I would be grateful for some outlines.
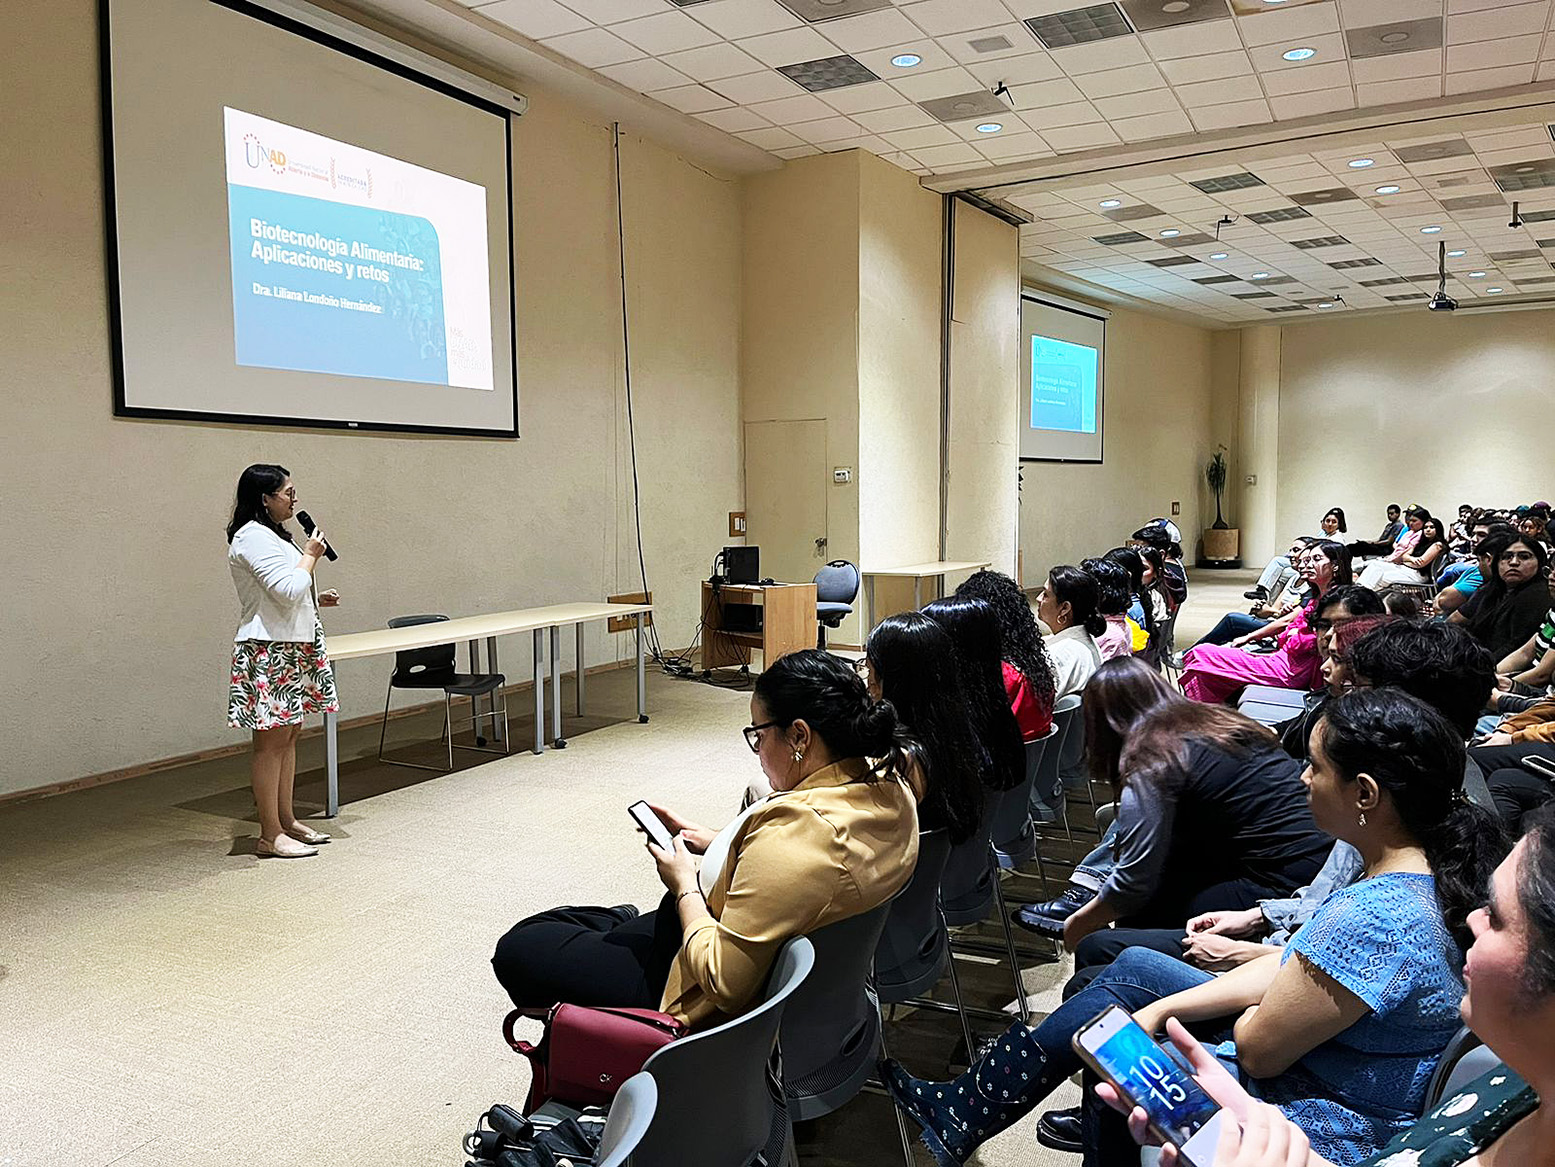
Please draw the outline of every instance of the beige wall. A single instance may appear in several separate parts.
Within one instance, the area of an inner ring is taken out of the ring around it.
[[[327,622],[334,633],[374,627],[395,613],[433,610],[456,614],[591,597],[636,586],[620,350],[620,321],[609,129],[540,92],[515,131],[516,287],[523,438],[517,442],[367,435],[114,420],[111,411],[94,0],[65,0],[10,12],[2,68],[8,83],[0,156],[30,162],[10,169],[0,197],[0,312],[6,404],[0,459],[10,552],[4,557],[0,708],[4,708],[0,794],[242,740],[224,725],[225,678],[236,611],[221,533],[237,472],[250,461],[278,461],[292,468],[303,497],[340,544],[343,559],[320,573],[346,600]],[[638,450],[648,571],[665,644],[684,643],[695,621],[696,584],[741,500],[738,422],[740,215],[737,187],[646,143],[629,138],[624,147]],[[387,662],[344,662],[339,670],[346,717],[380,709]],[[505,644],[504,669],[512,679],[527,675],[527,644]],[[628,648],[592,629],[594,660]]]
[[[1422,311],[1359,319],[1340,319],[1283,327],[1279,389],[1277,527],[1283,540],[1309,529],[1328,506],[1344,506],[1354,538],[1374,538],[1383,524],[1385,504],[1417,502],[1454,519],[1460,502],[1505,506],[1555,495],[1555,465],[1543,440],[1555,401],[1555,311],[1439,314]]]
[[[1212,501],[1206,518],[1201,508],[1203,466],[1213,452],[1211,416],[1215,362],[1211,331],[1136,312],[1116,309],[1107,324],[1105,361],[1104,461],[1099,464],[1024,463],[1019,526],[1026,587],[1040,587],[1050,566],[1100,554],[1121,542],[1150,516],[1169,515],[1172,501],[1182,503],[1176,521],[1183,530],[1185,551],[1191,558],[1201,525],[1213,521]]]

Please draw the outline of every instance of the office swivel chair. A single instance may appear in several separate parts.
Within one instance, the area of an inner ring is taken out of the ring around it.
[[[826,628],[837,628],[845,617],[851,613],[860,585],[860,573],[855,564],[845,560],[836,560],[828,563],[819,570],[814,577],[817,593],[818,649],[826,649]]]

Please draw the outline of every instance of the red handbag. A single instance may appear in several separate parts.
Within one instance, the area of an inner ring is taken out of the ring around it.
[[[552,1099],[575,1106],[608,1104],[622,1084],[641,1069],[652,1054],[689,1030],[669,1014],[647,1009],[579,1006],[564,1003],[554,1006],[545,1017],[545,1031],[538,1045],[517,1039],[513,1031],[517,1020],[539,1016],[534,1010],[515,1009],[504,1019],[503,1033],[510,1046],[529,1060],[533,1074],[525,1109],[528,1114]]]

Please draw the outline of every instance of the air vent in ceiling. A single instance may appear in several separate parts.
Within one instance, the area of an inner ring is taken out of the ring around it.
[[[1290,241],[1292,246],[1300,249],[1307,250],[1348,244],[1349,242],[1344,236],[1332,235]]]
[[[1436,160],[1449,157],[1470,156],[1474,151],[1465,140],[1459,138],[1398,148],[1394,152],[1399,161],[1407,163]]]
[[[1528,211],[1521,212],[1521,217],[1524,223],[1548,221],[1555,220],[1555,208],[1550,210]]]
[[[1440,16],[1349,29],[1345,30],[1349,57],[1353,59],[1371,58],[1441,48],[1443,44],[1443,22]]]
[[[1263,180],[1249,172],[1241,172],[1220,177],[1193,181],[1189,184],[1206,194],[1214,194],[1266,185]]]
[[[941,122],[949,123],[1010,113],[1010,107],[988,90],[977,90],[971,92],[926,100],[919,103],[920,108]]]
[[[1502,191],[1514,192],[1555,186],[1555,158],[1546,158],[1488,168],[1490,175]]]
[[[1250,293],[1235,293],[1232,297],[1242,300],[1247,300],[1265,298],[1275,298],[1275,294],[1270,292],[1252,292]]]
[[[968,46],[975,52],[983,54],[1008,50],[1014,47],[1012,43],[1008,38],[1001,35],[979,37],[968,40]]]
[[[1389,296],[1385,297],[1388,301],[1393,302],[1423,300],[1428,298],[1425,293],[1416,292]]]
[[[1195,264],[1200,261],[1191,256],[1174,256],[1158,259],[1153,259],[1146,261],[1151,265],[1160,268],[1179,266],[1187,264]]]
[[[1550,239],[1545,239],[1537,240],[1537,245],[1541,248],[1555,248],[1555,238]]]
[[[1390,277],[1359,281],[1359,286],[1364,287],[1373,287],[1392,286],[1411,282],[1404,277]]]
[[[886,9],[892,7],[892,0],[778,0],[781,4],[795,15],[810,23],[818,23],[833,19]]]
[[[1460,196],[1438,200],[1444,209],[1452,211],[1459,211],[1493,207],[1500,208],[1505,206],[1505,201],[1499,194],[1483,194],[1477,195]]]
[[[1160,0],[1121,0],[1123,8],[1136,29],[1146,31],[1228,18],[1229,14],[1223,0],[1171,0],[1165,3]]]
[[[1355,199],[1359,197],[1353,190],[1343,187],[1335,187],[1290,195],[1292,202],[1305,206],[1326,204]]]
[[[1380,266],[1380,261],[1374,258],[1367,257],[1340,261],[1330,261],[1328,266],[1337,270],[1341,270],[1376,266]]]
[[[1130,35],[1133,31],[1122,11],[1116,3],[1105,3],[1027,19],[1024,22],[1045,48],[1054,49],[1095,42],[1115,37]]]
[[[1264,279],[1259,281],[1259,286],[1276,286],[1293,284],[1297,282],[1296,277],[1286,276],[1279,276]]]
[[[1216,240],[1214,236],[1201,232],[1197,232],[1159,240],[1163,245],[1176,248],[1214,244]]]
[[[1311,213],[1300,206],[1292,206],[1264,211],[1250,212],[1245,217],[1251,222],[1262,225],[1311,217]]]
[[[1544,258],[1541,252],[1536,249],[1521,249],[1515,250],[1488,253],[1490,259],[1502,263],[1534,260],[1541,263]]]
[[[1520,286],[1541,285],[1555,283],[1555,275],[1523,279],[1516,279],[1515,282]]]
[[[1164,214],[1161,210],[1149,204],[1134,204],[1107,210],[1101,212],[1104,217],[1117,222],[1122,222],[1142,218],[1158,216]]]
[[[1193,282],[1202,285],[1214,285],[1232,282],[1240,282],[1239,278],[1231,275],[1219,275],[1219,276],[1196,278]]]
[[[1116,246],[1124,244],[1143,242],[1148,241],[1148,237],[1138,232],[1131,231],[1111,234],[1097,237],[1093,237],[1093,241],[1108,246]]]
[[[1287,305],[1265,308],[1266,311],[1273,313],[1284,313],[1298,311],[1309,311],[1304,305],[1298,304]]]
[[[777,70],[806,89],[815,92],[824,91],[879,80],[879,76],[850,55],[843,54],[836,56],[781,66]]]

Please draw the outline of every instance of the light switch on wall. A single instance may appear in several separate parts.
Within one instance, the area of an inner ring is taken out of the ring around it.
[[[851,482],[853,472],[851,467],[840,466],[833,469],[833,478],[834,484],[847,484]]]
[[[1248,474],[1244,478],[1245,485],[1252,486],[1257,485],[1257,478],[1256,474]]]

